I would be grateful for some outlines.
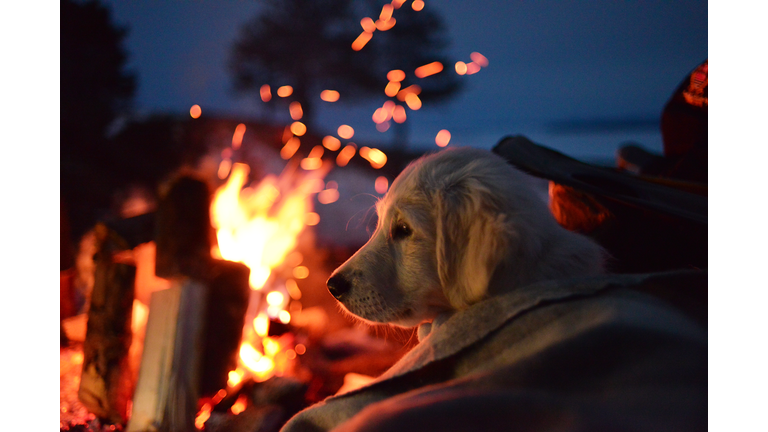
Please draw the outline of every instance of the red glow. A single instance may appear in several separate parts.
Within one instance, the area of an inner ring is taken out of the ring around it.
[[[198,119],[201,115],[201,108],[199,105],[195,104],[190,109],[190,116],[194,119]]]

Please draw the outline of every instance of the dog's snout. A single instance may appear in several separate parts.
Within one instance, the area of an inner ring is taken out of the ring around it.
[[[338,273],[329,278],[327,282],[327,286],[330,292],[336,299],[340,299],[342,295],[349,291],[351,287],[349,280],[342,275]]]

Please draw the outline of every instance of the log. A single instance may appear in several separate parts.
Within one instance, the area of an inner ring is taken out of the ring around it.
[[[127,410],[133,391],[135,368],[130,364],[129,353],[132,338],[131,321],[134,292],[135,267],[128,264],[114,262],[114,255],[127,249],[125,242],[118,236],[103,225],[98,225],[95,229],[97,244],[95,279],[89,307],[86,335],[83,347],[84,359],[78,398],[88,410],[104,421],[115,424],[124,423],[127,418]]]
[[[194,431],[194,422],[199,396],[199,384],[201,349],[201,340],[204,329],[204,314],[206,289],[201,283],[189,280],[176,281],[171,288],[152,293],[140,371],[133,402],[132,415],[126,431]]]
[[[201,263],[210,260],[212,243],[215,236],[210,220],[210,192],[206,182],[184,174],[172,182],[167,193],[161,197],[156,214],[155,227],[156,256],[155,273],[158,277],[171,278],[180,276],[201,277]]]

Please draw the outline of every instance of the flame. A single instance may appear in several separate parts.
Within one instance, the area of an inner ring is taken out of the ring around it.
[[[201,108],[199,105],[195,104],[190,109],[190,116],[194,119],[198,119],[201,115]]]

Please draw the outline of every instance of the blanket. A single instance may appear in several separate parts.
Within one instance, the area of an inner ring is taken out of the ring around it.
[[[341,432],[509,430],[520,431],[591,431],[595,430],[638,431],[694,431],[707,429],[707,325],[649,292],[663,292],[697,285],[706,298],[706,273],[669,274],[627,275],[552,281],[535,284],[482,301],[465,310],[435,320],[421,342],[384,374],[363,388],[329,398],[295,415],[283,428],[282,432],[335,430]]]

